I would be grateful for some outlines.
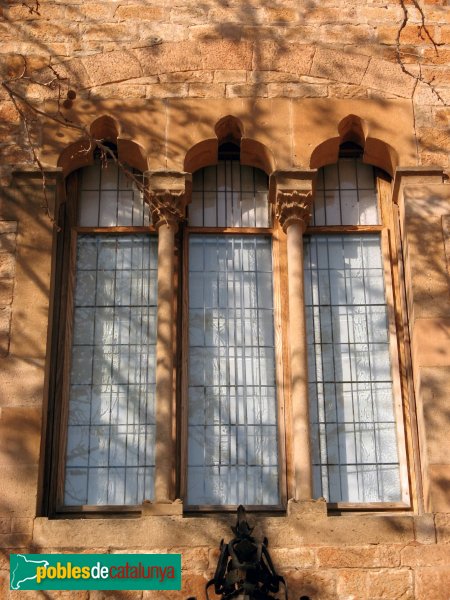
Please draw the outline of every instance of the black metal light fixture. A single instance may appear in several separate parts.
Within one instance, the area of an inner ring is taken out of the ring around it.
[[[207,583],[205,591],[207,600],[211,600],[207,591],[213,586],[216,595],[220,596],[221,600],[287,600],[287,588],[283,577],[279,576],[276,572],[269,554],[267,537],[260,543],[251,535],[254,528],[248,524],[245,509],[241,504],[237,511],[237,523],[232,529],[234,536],[227,544],[222,540],[220,546],[220,554],[214,577]]]

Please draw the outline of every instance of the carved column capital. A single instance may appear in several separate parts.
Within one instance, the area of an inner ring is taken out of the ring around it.
[[[172,228],[177,229],[179,221],[183,219],[188,196],[191,190],[192,178],[191,173],[170,171],[150,171],[146,173],[146,177],[148,184],[146,194],[152,216],[152,222],[157,229],[164,224]]]
[[[171,190],[148,191],[147,195],[151,213],[153,226],[158,230],[161,225],[166,225],[176,230],[180,221],[184,218],[184,192],[176,192]]]
[[[296,223],[300,223],[304,232],[310,220],[312,201],[312,192],[304,190],[278,190],[276,200],[276,215],[285,233],[290,225]]]

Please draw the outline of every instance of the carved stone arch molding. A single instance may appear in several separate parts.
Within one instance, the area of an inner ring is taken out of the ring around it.
[[[94,152],[96,148],[95,139],[115,144],[117,147],[118,157],[121,162],[131,167],[144,172],[148,169],[147,157],[144,148],[139,144],[131,139],[121,136],[121,130],[120,123],[114,118],[108,115],[102,115],[93,121],[90,125],[88,131],[93,138],[83,137],[66,147],[61,153],[58,160],[58,166],[62,168],[63,175],[66,176],[75,170],[92,164],[94,160]]]
[[[392,178],[399,163],[398,153],[391,145],[381,139],[370,136],[370,128],[368,122],[354,114],[350,114],[338,123],[337,128],[338,136],[326,140],[317,146],[311,154],[310,165],[311,168],[317,169],[326,165],[336,163],[339,156],[339,149],[341,145],[346,142],[351,142],[360,146],[363,150],[363,162],[380,168],[386,171]]]
[[[193,145],[186,153],[184,163],[184,171],[192,173],[204,167],[217,164],[219,146],[223,143],[232,143],[240,147],[240,160],[243,165],[251,166],[262,170],[269,175],[276,169],[276,161],[271,149],[264,144],[255,139],[246,137],[243,121],[232,115],[226,115],[218,120],[214,127],[215,136],[201,141]]]

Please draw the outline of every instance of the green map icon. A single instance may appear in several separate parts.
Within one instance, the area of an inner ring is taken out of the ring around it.
[[[31,560],[22,554],[11,556],[11,563],[10,586],[12,590],[20,590],[23,582],[36,579],[37,575],[36,570],[37,566],[49,566],[49,562],[45,560]]]

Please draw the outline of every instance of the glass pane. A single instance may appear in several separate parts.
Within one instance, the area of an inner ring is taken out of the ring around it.
[[[364,164],[357,158],[341,158],[336,164],[326,166],[318,171],[317,188],[314,201],[312,226],[332,225],[375,225],[379,223],[377,196],[373,166]]]
[[[193,174],[193,184],[192,201],[188,208],[190,226],[221,227],[270,227],[270,214],[268,198],[268,178],[264,172],[254,168],[241,165],[236,161],[219,161],[218,165],[204,168]]]
[[[400,501],[399,468],[393,400],[388,325],[379,235],[317,235],[305,239],[305,264],[306,314],[308,338],[308,365],[310,388],[310,413],[313,449],[314,492],[317,497],[324,496],[332,502]]]
[[[190,240],[190,259],[189,336],[189,414],[188,437],[188,504],[278,504],[278,449],[276,397],[272,275],[271,270],[271,240],[266,238],[227,236],[203,236],[191,235]]]
[[[147,226],[150,220],[150,213],[148,204],[144,202],[143,194],[139,189],[136,181],[143,181],[141,174],[132,172],[133,179],[129,176],[112,161],[107,161],[106,167],[99,161],[92,165],[82,169],[81,184],[79,194],[79,213],[78,224],[82,227]]]
[[[131,235],[117,236],[79,235],[77,245],[77,262],[69,408],[69,421],[66,460],[65,505],[100,504],[118,505],[139,504],[153,496],[155,421],[154,417],[156,320],[157,242],[156,237]]]

